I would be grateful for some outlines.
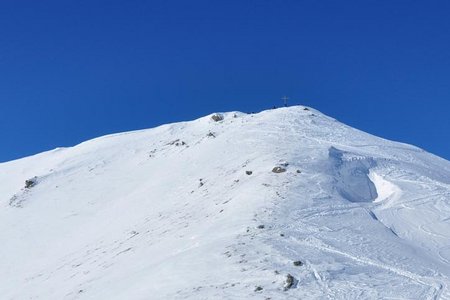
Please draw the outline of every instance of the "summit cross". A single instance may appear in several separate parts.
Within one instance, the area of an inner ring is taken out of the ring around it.
[[[285,96],[281,98],[284,102],[284,106],[287,107],[287,99],[288,101],[289,97]]]

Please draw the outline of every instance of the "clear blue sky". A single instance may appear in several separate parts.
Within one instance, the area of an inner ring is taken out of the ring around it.
[[[330,1],[322,0],[244,1],[172,1],[168,0],[134,1],[39,1],[1,0],[0,5],[0,161],[6,161],[61,146],[71,146],[88,139],[110,133],[151,127],[164,123],[191,119],[216,111],[240,110],[246,112],[263,110],[281,104],[280,97],[286,94],[296,103],[309,105],[352,126],[383,137],[413,144],[450,160],[450,1]]]

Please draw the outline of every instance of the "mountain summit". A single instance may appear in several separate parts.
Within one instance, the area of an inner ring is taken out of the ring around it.
[[[382,139],[349,127],[311,108],[296,106],[248,114],[238,112],[218,113],[192,121],[165,125],[151,129],[110,135],[91,140],[70,148],[61,148],[22,159],[0,164],[0,299],[373,299],[450,299],[450,162],[412,146]]]

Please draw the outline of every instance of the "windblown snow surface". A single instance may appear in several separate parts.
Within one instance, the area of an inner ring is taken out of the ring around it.
[[[298,106],[265,111],[257,114],[223,113],[224,119],[216,122],[208,116],[193,121],[166,125],[151,129],[111,135],[88,141],[71,148],[58,149],[15,161],[0,164],[0,299],[450,299],[450,163],[415,147],[382,139],[351,128],[315,110]],[[277,166],[287,170],[280,173],[271,172]],[[25,189],[27,179],[33,179],[34,185]]]

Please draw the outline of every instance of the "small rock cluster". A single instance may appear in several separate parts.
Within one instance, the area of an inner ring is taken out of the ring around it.
[[[291,274],[287,274],[284,286],[284,289],[285,291],[293,287],[295,280],[295,279]]]
[[[276,168],[275,166],[272,170],[273,173],[281,173],[286,172],[286,169],[282,167],[278,166]]]
[[[186,142],[179,140],[181,139],[177,139],[173,141],[172,141],[166,144],[168,145],[183,146],[187,145]]]
[[[28,189],[32,188],[33,187],[37,184],[37,178],[35,177],[30,179],[29,179],[25,181],[25,188]]]
[[[224,116],[222,114],[216,113],[212,115],[211,118],[214,122],[218,122],[224,120]]]

